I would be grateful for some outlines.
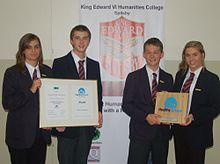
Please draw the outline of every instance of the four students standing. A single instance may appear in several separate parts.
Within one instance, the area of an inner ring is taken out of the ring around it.
[[[172,75],[166,72],[159,67],[160,60],[164,55],[162,42],[156,38],[150,38],[144,43],[143,56],[146,60],[146,64],[143,68],[128,74],[124,89],[122,109],[130,118],[130,140],[128,160],[128,164],[146,164],[150,152],[152,155],[152,162],[155,164],[166,164],[167,160],[169,141],[173,132],[174,139],[176,162],[178,164],[203,164],[205,160],[205,149],[213,145],[213,119],[219,114],[220,106],[220,86],[218,76],[206,69],[204,64],[205,52],[202,44],[197,41],[190,41],[185,46],[182,55],[182,60],[175,78],[174,87]],[[38,127],[39,117],[39,89],[41,85],[40,78],[47,77],[74,79],[88,79],[97,80],[98,86],[99,124],[97,128],[102,127],[102,89],[99,63],[86,56],[86,50],[89,45],[91,38],[91,33],[87,27],[83,25],[78,25],[73,28],[70,34],[70,42],[73,48],[68,54],[60,58],[54,59],[52,70],[47,66],[43,64],[42,50],[40,40],[36,35],[29,33],[23,36],[19,43],[19,49],[16,55],[17,61],[15,65],[7,69],[4,76],[2,98],[2,102],[4,109],[8,111],[6,130],[6,142],[9,151],[12,164],[44,164],[46,156],[46,145],[51,143],[50,134],[50,129],[41,129]],[[52,134],[58,137],[58,157],[60,164],[86,164],[90,148],[94,134],[95,127],[90,126],[88,127],[61,127],[52,129]],[[188,86],[189,98],[188,113],[186,117],[186,123],[181,125],[173,125],[171,130],[171,125],[160,123],[160,116],[154,114],[156,91],[164,91],[185,92],[184,87],[191,77],[190,85]]]

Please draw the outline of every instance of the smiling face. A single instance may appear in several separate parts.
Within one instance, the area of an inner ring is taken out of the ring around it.
[[[144,53],[143,55],[146,60],[147,64],[147,66],[153,70],[154,71],[156,71],[157,70],[159,66],[160,60],[164,55],[164,54],[165,53],[161,52],[161,48],[158,46],[156,46],[152,44],[146,44],[144,48]]]
[[[78,55],[79,58],[84,58],[86,54],[85,55],[87,47],[89,46],[90,40],[89,33],[86,31],[75,31],[73,34],[72,38],[71,38],[70,42],[73,48],[74,53],[77,55]]]
[[[196,70],[204,65],[203,62],[204,64],[204,54],[200,52],[198,48],[194,47],[188,47],[190,48],[186,48],[185,51],[184,55],[186,63],[193,72],[196,71]]]
[[[32,40],[27,46],[23,52],[23,53],[25,57],[25,61],[33,66],[36,66],[37,65],[41,50],[40,44],[38,40]]]

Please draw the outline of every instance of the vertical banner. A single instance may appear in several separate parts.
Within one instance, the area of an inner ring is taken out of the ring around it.
[[[122,97],[124,83],[128,73],[136,70],[142,67],[145,63],[143,56],[143,44],[149,37],[157,37],[163,41],[164,39],[164,16],[165,0],[140,0],[136,1],[116,0],[107,0],[103,1],[97,0],[80,0],[80,24],[86,25],[91,30],[92,36],[90,45],[87,51],[87,55],[92,58],[99,61],[101,67],[101,71],[103,90],[103,99],[104,103],[103,110],[103,126],[101,129],[97,129],[95,137],[89,154],[88,163],[115,164],[123,164],[127,163],[129,136],[128,132],[129,128],[129,118],[121,111]]]

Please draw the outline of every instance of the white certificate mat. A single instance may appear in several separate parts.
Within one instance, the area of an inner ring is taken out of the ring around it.
[[[40,128],[45,127],[58,127],[79,126],[87,126],[98,125],[98,105],[97,84],[97,80],[75,80],[43,78],[41,80],[42,84],[40,90],[40,119],[39,124]]]

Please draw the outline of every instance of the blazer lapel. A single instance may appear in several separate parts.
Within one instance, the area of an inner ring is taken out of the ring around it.
[[[85,79],[94,79],[94,77],[98,76],[96,75],[98,71],[97,67],[94,67],[93,63],[94,64],[90,58],[88,57],[87,56],[86,63],[86,75]]]
[[[157,88],[159,93],[159,91],[163,91],[162,84],[166,83],[165,82],[165,78],[164,80],[163,74],[160,68],[159,70],[159,74],[158,87]]]
[[[200,92],[204,89],[202,87],[204,83],[206,80],[205,81],[206,75],[205,76],[206,69],[202,69],[199,75],[197,80],[193,91],[192,100],[191,100],[193,104],[193,99],[195,91],[196,92]]]
[[[141,75],[140,79],[141,77],[140,85],[142,85],[141,89],[142,87],[143,89],[143,93],[146,100],[150,99],[148,98],[151,97],[151,91],[150,87],[149,80],[147,72],[146,67],[144,66],[141,71]]]
[[[85,79],[90,79],[93,77],[89,76],[93,74],[91,72],[94,68],[93,69],[92,65],[89,58],[87,56],[86,63],[86,75]]]
[[[76,79],[79,79],[79,76],[75,62],[75,61],[71,53],[72,52],[69,52],[66,59],[68,60],[66,61],[68,72],[72,73],[72,77]]]
[[[182,72],[178,72],[181,74],[177,77],[176,78],[178,79],[175,79],[176,82],[175,86],[175,90],[176,92],[180,92],[185,78],[187,73],[187,71],[183,74]]]
[[[47,73],[45,71],[44,67],[42,66],[39,67],[40,70],[41,78],[46,78],[47,77]]]
[[[24,76],[24,81],[28,83],[32,83],[32,78],[26,66],[25,67],[25,68],[23,72],[22,71],[23,78]]]
[[[21,73],[20,71],[18,76],[21,82],[21,85],[24,87],[28,87],[26,86],[31,87],[33,80],[32,82],[32,78],[26,66],[25,67],[24,69]]]
[[[166,83],[167,81],[165,80],[167,80],[165,75],[164,77],[165,73],[160,69],[159,68],[159,73],[158,88],[158,92],[164,91],[168,88],[165,87],[167,86]]]
[[[202,69],[200,73],[196,82],[195,87],[193,93],[197,87],[198,88],[198,90],[205,81],[206,75],[205,76],[206,69]]]

